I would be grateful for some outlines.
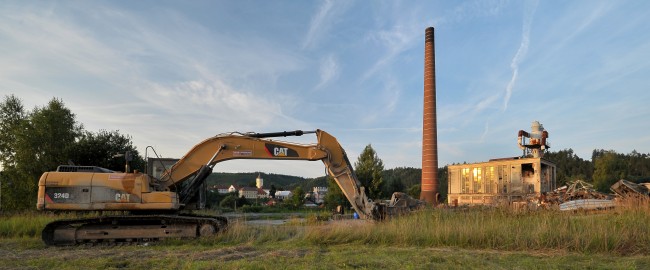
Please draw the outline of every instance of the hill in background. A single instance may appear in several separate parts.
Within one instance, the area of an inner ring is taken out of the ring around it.
[[[259,172],[248,172],[246,173],[214,173],[210,175],[206,181],[207,181],[208,186],[218,185],[219,186],[225,186],[236,185],[241,187],[246,186],[255,186],[257,176],[259,175],[263,180],[264,188],[269,189],[273,184],[277,189],[292,190],[299,186],[304,190],[309,191],[315,186],[327,186],[326,176],[315,178],[307,178],[296,176],[277,174],[270,174]]]
[[[236,185],[241,187],[246,186],[255,186],[255,182],[258,175],[262,177],[264,181],[264,188],[269,189],[273,184],[277,189],[292,190],[299,186],[306,191],[311,191],[314,186],[328,187],[327,176],[312,178],[307,178],[296,176],[277,174],[269,174],[261,172],[233,173],[220,173],[212,173],[206,181],[209,186],[225,186]],[[420,183],[421,173],[421,169],[411,168],[396,168],[383,171],[384,186],[394,185],[394,182],[400,182],[399,187],[400,191],[404,191],[410,187]]]

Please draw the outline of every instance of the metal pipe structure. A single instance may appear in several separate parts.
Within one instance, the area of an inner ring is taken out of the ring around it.
[[[550,148],[549,142],[547,140],[548,136],[548,132],[544,128],[542,124],[537,121],[533,121],[531,127],[531,131],[530,133],[523,130],[518,131],[518,144],[519,148],[523,150],[523,155],[525,156],[531,154],[535,158],[542,158],[546,150],[546,149]],[[530,139],[528,143],[526,143],[525,138],[529,138]]]
[[[439,196],[438,167],[437,138],[436,99],[435,68],[434,28],[430,27],[425,30],[425,50],[424,73],[424,100],[423,123],[422,160],[422,169],[421,192],[420,199],[425,201],[429,204],[437,205]]]

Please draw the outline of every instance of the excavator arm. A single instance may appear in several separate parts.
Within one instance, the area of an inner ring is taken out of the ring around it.
[[[321,130],[307,132],[299,131],[271,133],[255,133],[249,134],[233,133],[214,136],[196,145],[184,156],[155,182],[157,189],[166,190],[173,189],[186,181],[190,181],[190,188],[187,195],[191,195],[211,172],[214,165],[220,162],[233,159],[303,160],[314,161],[319,160],[324,163],[329,174],[333,177],[352,206],[361,217],[365,219],[379,220],[384,218],[383,205],[374,202],[367,198],[364,189],[356,177],[345,152],[335,137]],[[317,137],[317,144],[302,144],[272,140],[271,137],[290,136],[299,136],[307,133],[315,133]],[[186,196],[180,194],[181,200]]]

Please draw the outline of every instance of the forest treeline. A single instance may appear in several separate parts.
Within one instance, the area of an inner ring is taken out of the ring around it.
[[[554,162],[557,167],[557,178],[558,186],[562,186],[568,181],[580,179],[593,184],[595,188],[602,192],[609,192],[610,186],[622,178],[637,183],[646,182],[650,182],[650,154],[646,153],[640,153],[635,150],[628,154],[618,153],[612,150],[596,149],[592,152],[591,160],[585,160],[577,156],[572,149],[567,149],[554,152],[549,152],[543,157]]]

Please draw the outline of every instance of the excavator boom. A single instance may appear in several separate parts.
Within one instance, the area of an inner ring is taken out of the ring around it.
[[[362,218],[377,220],[381,219],[379,205],[374,203],[366,197],[364,189],[356,177],[344,150],[336,139],[328,133],[322,130],[306,131],[297,130],[290,132],[260,133],[245,134],[233,133],[214,136],[196,145],[166,173],[162,175],[159,181],[161,188],[168,190],[190,179],[195,179],[202,168],[211,167],[220,162],[233,159],[258,159],[323,161],[329,173],[335,180],[354,209]],[[299,136],[311,133],[315,133],[317,137],[317,143],[311,144],[302,144],[278,141],[267,139],[273,137]]]

